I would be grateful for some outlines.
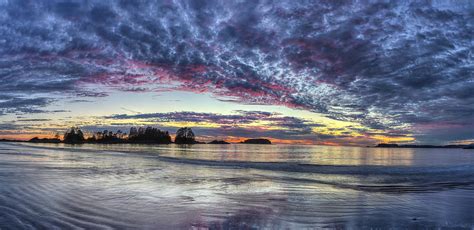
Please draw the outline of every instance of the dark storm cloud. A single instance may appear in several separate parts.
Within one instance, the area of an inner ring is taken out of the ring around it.
[[[82,91],[81,86],[85,84],[98,84],[126,91],[140,91],[155,90],[168,81],[180,82],[178,89],[199,92],[210,91],[220,99],[255,104],[277,104],[323,113],[335,119],[357,121],[373,128],[384,129],[416,124],[452,121],[471,125],[474,114],[474,45],[472,37],[474,33],[474,4],[470,1],[419,1],[413,4],[402,1],[191,1],[62,1],[0,1],[0,92],[34,93],[59,92],[85,96],[96,96]]]

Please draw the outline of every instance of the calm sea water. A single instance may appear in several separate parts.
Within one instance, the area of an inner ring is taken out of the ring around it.
[[[373,228],[435,228],[452,227],[474,229],[474,150],[452,149],[390,149],[343,147],[277,145],[206,145],[182,146],[90,145],[76,146],[41,144],[0,143],[0,229],[69,229],[74,228],[97,229],[128,228],[157,229],[250,229]]]

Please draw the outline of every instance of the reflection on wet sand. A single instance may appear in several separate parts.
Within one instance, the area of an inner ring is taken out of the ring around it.
[[[450,152],[427,152],[409,149],[391,150],[369,148],[284,146],[279,148],[245,145],[180,147],[122,146],[105,146],[22,145],[1,143],[0,148],[0,229],[34,228],[92,228],[97,229],[120,228],[201,229],[241,229],[264,228],[270,229],[329,228],[430,228],[449,227],[472,228],[474,224],[474,217],[471,211],[474,207],[474,157],[461,150]]]

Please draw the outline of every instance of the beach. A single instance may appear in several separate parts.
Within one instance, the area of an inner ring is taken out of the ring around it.
[[[0,229],[70,229],[74,228],[97,229],[298,229],[325,228],[436,228],[451,227],[469,229],[474,227],[474,151],[462,149],[404,149],[289,145],[246,145],[242,144],[220,145],[98,145],[33,144],[25,143],[0,143]]]

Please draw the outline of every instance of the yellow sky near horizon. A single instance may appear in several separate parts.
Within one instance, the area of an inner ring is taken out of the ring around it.
[[[320,114],[305,110],[276,105],[251,105],[219,100],[207,93],[200,94],[191,92],[174,91],[155,93],[109,92],[109,96],[97,98],[87,101],[70,103],[75,99],[69,98],[57,102],[45,109],[52,110],[66,110],[66,112],[22,115],[8,115],[2,118],[4,123],[10,121],[12,125],[25,127],[22,129],[10,130],[4,129],[0,138],[17,139],[27,140],[33,137],[53,137],[57,132],[61,133],[69,127],[73,126],[86,127],[111,127],[149,126],[161,126],[173,128],[185,127],[208,128],[219,128],[221,124],[206,122],[175,121],[159,122],[142,119],[123,119],[117,120],[103,118],[116,114],[125,114],[130,115],[156,113],[185,112],[206,113],[225,115],[232,115],[238,113],[235,111],[261,111],[273,113],[281,117],[293,117],[305,120],[309,122],[322,125],[310,128],[313,134],[320,135],[336,136],[332,139],[298,139],[270,137],[275,143],[291,144],[363,145],[380,142],[393,143],[405,143],[414,141],[413,137],[409,136],[401,137],[390,137],[355,122],[335,120]],[[277,130],[285,130],[285,128],[274,126],[268,121],[255,121],[250,123],[236,124],[238,127],[250,129],[263,129],[268,131]],[[232,137],[219,137],[235,142],[240,141],[246,137]],[[364,130],[375,134],[367,136],[357,130]],[[207,140],[214,137],[206,136]]]

